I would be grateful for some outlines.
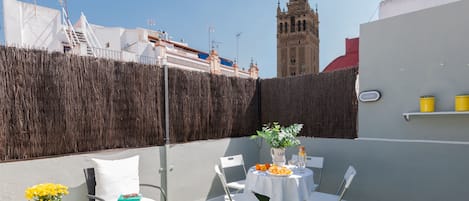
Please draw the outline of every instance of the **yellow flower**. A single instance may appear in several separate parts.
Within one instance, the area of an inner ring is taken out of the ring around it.
[[[65,186],[61,184],[46,183],[42,184],[38,184],[26,189],[25,192],[25,198],[31,201],[61,201],[63,195],[67,195],[69,193],[68,191],[68,187]]]

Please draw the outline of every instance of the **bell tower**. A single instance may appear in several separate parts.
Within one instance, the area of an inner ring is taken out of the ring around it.
[[[308,0],[290,0],[287,4],[287,11],[280,9],[280,2],[278,2],[277,13],[277,77],[284,77],[304,74],[319,73],[319,26],[318,11],[311,9]]]

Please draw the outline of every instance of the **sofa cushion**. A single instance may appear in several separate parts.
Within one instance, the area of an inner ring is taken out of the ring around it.
[[[139,155],[128,158],[116,160],[112,160],[92,159],[94,163],[96,184],[96,196],[100,197],[108,201],[116,201],[121,194],[139,193]]]

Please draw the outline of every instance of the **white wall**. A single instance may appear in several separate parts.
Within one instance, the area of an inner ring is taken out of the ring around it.
[[[3,4],[4,24],[5,40],[7,44],[22,44],[21,29],[21,11],[19,3],[15,0],[3,0]]]
[[[96,26],[92,26],[95,34],[97,38],[101,44],[102,48],[111,50],[120,51],[123,44],[121,44],[121,37],[124,32],[124,29],[122,28]],[[107,42],[108,44],[109,42],[110,48],[106,47]]]
[[[43,159],[14,162],[0,163],[0,200],[24,200],[24,190],[33,185],[46,182],[60,183],[69,186],[70,195],[65,196],[64,201],[85,201],[87,192],[82,168],[92,167],[91,158],[112,159],[118,159],[140,154],[140,182],[161,186],[161,176],[159,172],[161,165],[160,157],[163,147],[148,147],[150,148],[128,149],[112,150],[83,154]],[[247,167],[253,166],[259,159],[259,149],[255,141],[247,138],[240,138],[199,141],[188,143],[171,145],[168,151],[168,166],[172,168],[168,175],[168,194],[170,201],[177,201],[206,200],[224,194],[219,180],[214,171],[214,165],[219,162],[219,157],[239,154],[243,154],[245,162]],[[142,193],[151,197],[156,198],[160,195],[152,189],[142,188]],[[233,172],[235,177],[242,177],[241,172]]]
[[[453,2],[460,1],[458,0],[384,0],[380,3],[379,14],[379,19],[382,19],[399,15],[420,10],[437,6]]]
[[[121,49],[128,51],[137,52],[137,45],[139,41],[139,35],[140,31],[138,30],[134,30],[128,29],[123,32],[121,39]]]
[[[469,163],[466,159],[469,152],[469,145],[446,144],[410,142],[368,141],[362,140],[311,138],[300,138],[301,142],[305,147],[308,155],[325,157],[320,191],[335,194],[348,166],[353,165],[358,172],[345,196],[344,200],[361,201],[434,201],[467,200],[467,186],[469,186],[469,174],[467,174]],[[260,153],[260,162],[271,162],[269,145],[263,144]],[[290,159],[292,154],[298,154],[298,148],[288,148],[285,155]]]
[[[5,40],[7,44],[16,45],[20,45],[39,48],[46,48],[52,51],[63,51],[61,41],[65,36],[61,31],[61,13],[57,10],[22,2],[20,2],[13,0],[4,0],[4,12]]]
[[[218,140],[198,141],[190,143],[172,145],[169,151],[168,165],[174,169],[168,175],[169,200],[174,201],[203,201],[224,194],[219,178],[215,176],[214,165],[219,163],[219,157],[242,154],[247,168],[252,166],[259,161],[259,148],[256,140],[252,140],[248,137],[243,138],[229,138]],[[238,171],[241,169],[236,169],[230,173],[233,177],[228,177],[228,179],[236,179],[243,175]]]
[[[94,153],[43,159],[16,162],[0,163],[0,200],[25,200],[23,191],[27,188],[36,184],[48,182],[64,184],[69,187],[70,194],[64,197],[64,201],[81,201],[86,200],[86,186],[82,169],[92,167],[91,158],[112,159],[117,159],[124,158],[136,155],[140,155],[140,182],[160,185],[160,176],[158,170],[160,166],[159,153],[161,148],[157,147],[150,148],[113,150]],[[155,191],[142,190],[142,192],[154,196],[159,196]]]
[[[401,114],[408,112],[419,112],[419,96],[434,95],[436,99],[435,106],[435,111],[454,111],[454,95],[469,93],[469,80],[467,76],[469,72],[469,58],[467,53],[469,48],[469,28],[467,24],[469,17],[469,0],[452,3],[420,11],[368,23],[361,26],[360,35],[360,91],[377,90],[382,92],[382,97],[379,101],[370,103],[359,103],[359,137],[416,140],[432,140],[469,142],[469,115],[424,116],[405,121]]]

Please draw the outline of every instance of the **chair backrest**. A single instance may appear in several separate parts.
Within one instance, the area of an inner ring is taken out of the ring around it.
[[[246,169],[244,163],[243,156],[240,154],[238,155],[223,157],[220,158],[220,163],[223,175],[224,174],[225,174],[224,170],[225,168],[229,168],[233,167],[242,166],[243,169],[245,174],[246,174]]]
[[[306,157],[306,167],[316,168],[321,169],[323,168],[324,160],[324,158],[323,157],[307,156]],[[298,160],[298,155],[292,155],[292,160]]]
[[[353,166],[349,166],[344,176],[344,178],[340,186],[339,187],[337,195],[338,193],[339,195],[339,200],[343,200],[342,199],[345,194],[345,193],[350,186],[352,181],[357,173],[354,167]],[[340,191],[340,195],[339,193]]]
[[[94,168],[87,168],[83,169],[85,177],[85,181],[87,186],[88,194],[91,195],[95,195],[95,185],[96,187],[95,173]],[[89,201],[95,201],[95,199],[93,199],[89,198]]]
[[[220,170],[220,168],[217,163],[214,167],[214,169],[221,182],[226,195],[227,195],[230,201],[232,201],[232,199],[230,193],[228,189],[226,180],[224,176]]]
[[[357,172],[356,171],[354,167],[353,166],[349,166],[344,176],[345,184],[345,188],[349,188],[350,185],[353,179]]]
[[[322,157],[307,156],[306,159],[306,166],[309,167],[322,169],[323,167],[324,158]]]
[[[318,190],[320,186],[322,178],[322,174],[324,163],[324,157],[310,156],[306,156],[305,166],[309,168],[313,168],[318,169],[320,170],[315,171],[315,175],[314,176],[316,181],[317,178],[316,186],[316,190]],[[292,156],[292,160],[298,161],[298,155],[293,154]],[[316,176],[317,171],[319,172],[318,176]]]
[[[238,155],[223,157],[220,158],[220,162],[221,168],[226,168],[240,166],[244,166],[244,163],[243,156],[240,154]]]

